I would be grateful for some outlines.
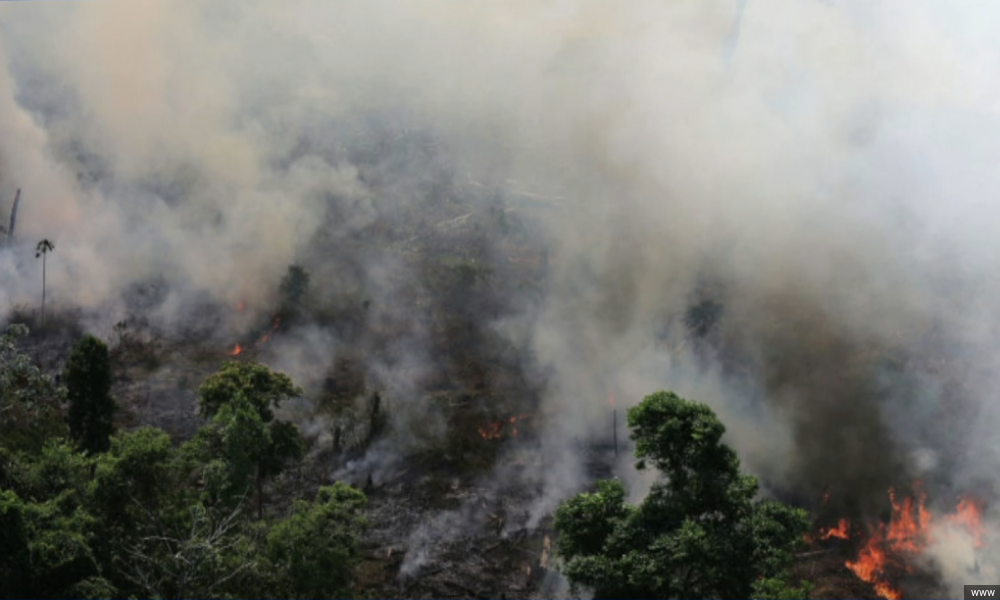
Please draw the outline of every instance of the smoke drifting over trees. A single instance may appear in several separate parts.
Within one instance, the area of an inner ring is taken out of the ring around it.
[[[321,385],[328,364],[359,365],[367,384],[383,390],[396,434],[376,443],[362,463],[377,464],[412,442],[412,420],[439,432],[452,425],[423,401],[436,388],[446,345],[509,344],[505,364],[524,381],[488,380],[489,391],[530,396],[560,476],[550,478],[538,511],[548,511],[585,481],[572,453],[555,450],[574,440],[607,433],[609,389],[626,408],[654,390],[669,389],[710,404],[728,426],[728,440],[770,493],[814,495],[829,487],[843,510],[875,512],[888,486],[920,477],[942,496],[970,489],[989,496],[1000,465],[996,368],[1000,361],[995,270],[1000,117],[995,77],[1000,9],[973,2],[737,2],[729,0],[654,2],[329,3],[310,1],[103,2],[2,4],[0,18],[0,199],[23,189],[15,244],[0,253],[0,305],[31,303],[40,295],[28,241],[58,239],[59,258],[48,265],[48,303],[84,307],[90,330],[108,329],[139,305],[162,328],[230,342],[251,318],[267,318],[289,264],[301,265],[311,275],[296,322],[265,358],[305,387]],[[499,265],[537,264],[540,285],[523,284]],[[447,312],[483,324],[478,330],[448,329],[434,317]],[[437,253],[436,271],[411,256],[418,251]],[[489,380],[449,365],[444,377]],[[462,238],[461,254],[441,244]]]

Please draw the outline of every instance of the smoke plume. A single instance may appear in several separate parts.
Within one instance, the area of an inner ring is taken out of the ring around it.
[[[54,240],[47,283],[55,303],[90,308],[91,328],[106,328],[124,313],[137,290],[158,289],[151,313],[166,327],[206,320],[220,343],[229,343],[242,317],[220,309],[244,301],[264,319],[288,264],[305,264],[312,275],[312,303],[337,307],[336,325],[302,324],[268,355],[271,363],[316,386],[332,361],[360,362],[368,385],[390,390],[396,421],[427,420],[436,435],[449,427],[447,414],[426,412],[440,348],[436,315],[469,313],[518,352],[513,361],[534,390],[550,459],[566,463],[537,502],[539,516],[588,481],[575,453],[554,450],[607,432],[611,389],[623,410],[660,388],[713,405],[728,426],[728,439],[770,493],[813,497],[829,487],[840,509],[875,514],[889,486],[920,477],[941,498],[968,491],[990,497],[1000,462],[998,384],[997,256],[996,159],[1000,154],[996,72],[998,9],[979,3],[779,0],[765,4],[730,0],[610,3],[584,1],[364,3],[228,1],[103,0],[77,3],[4,3],[0,8],[0,218],[19,187],[23,190],[16,244],[0,254],[0,305],[34,303],[41,287],[31,252],[38,238]],[[431,273],[398,248],[431,247],[440,239],[465,239],[478,254],[464,257],[469,290],[480,284],[479,259],[508,265],[507,246],[481,235],[491,211],[519,220],[523,244],[538,251],[544,272],[541,286],[491,288],[479,304],[427,295]],[[975,582],[957,553],[940,571],[951,585]],[[404,422],[398,438],[372,450],[386,455],[415,443]],[[475,209],[436,222],[457,197]],[[394,246],[365,244],[372,231],[390,231]]]

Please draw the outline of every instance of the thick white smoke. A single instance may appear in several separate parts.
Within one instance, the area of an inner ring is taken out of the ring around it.
[[[995,271],[1000,109],[996,100],[1000,10],[980,2],[775,1],[697,0],[615,3],[578,1],[369,3],[103,0],[77,3],[4,3],[0,8],[0,201],[9,202],[18,186],[24,190],[15,247],[0,254],[0,305],[35,301],[39,286],[31,246],[44,236],[57,243],[48,267],[52,297],[61,303],[107,308],[110,323],[128,285],[158,277],[168,280],[174,299],[161,305],[167,322],[192,318],[185,296],[206,292],[219,303],[264,306],[275,282],[317,234],[347,237],[383,219],[407,214],[426,165],[403,158],[391,164],[393,185],[378,187],[361,175],[351,150],[358,120],[383,119],[388,129],[424,128],[450,150],[459,179],[506,188],[542,223],[550,270],[541,302],[493,324],[504,335],[528,347],[547,378],[542,407],[553,446],[607,429],[609,389],[627,406],[656,389],[668,388],[716,407],[748,467],[775,487],[818,486],[817,472],[852,493],[880,494],[893,471],[921,475],[955,492],[994,481],[1000,459],[995,371],[998,360]],[[704,296],[724,307],[711,344],[699,345],[685,334],[684,311]],[[275,360],[328,363],[338,340],[303,330]],[[584,482],[583,468],[570,465],[540,503],[542,512]],[[871,370],[858,363],[900,353],[919,366],[902,374],[890,364]],[[423,330],[417,325],[402,362],[420,372]],[[405,316],[405,284],[372,287]],[[359,256],[360,269],[399,274],[403,266]],[[350,209],[331,219],[327,199],[333,195]],[[304,378],[318,377],[310,368],[281,364]]]

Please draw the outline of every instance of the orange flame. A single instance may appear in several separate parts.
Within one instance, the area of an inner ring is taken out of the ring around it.
[[[243,351],[243,347],[239,344],[237,343],[234,348],[230,353],[231,356],[239,356]]]
[[[259,348],[269,341],[271,334],[275,332],[279,328],[280,322],[280,317],[275,316],[273,319],[271,329],[260,338],[255,344],[255,348]]]
[[[500,422],[491,422],[484,426],[479,427],[478,431],[481,437],[488,440],[500,439],[502,436],[502,432],[503,424]]]
[[[240,300],[237,304],[236,307],[236,311],[241,313],[245,311],[246,307],[246,303],[244,300]]]
[[[820,539],[827,539],[836,538],[845,540],[849,539],[849,529],[850,527],[848,519],[839,519],[837,527],[828,529],[825,533],[823,533]]]
[[[478,428],[479,435],[483,438],[489,440],[497,440],[502,438],[505,426],[515,424],[519,421],[529,418],[532,414],[521,414],[512,416],[504,420],[496,421],[487,424]],[[515,427],[511,427],[511,437],[518,437],[518,429]]]
[[[613,392],[609,391],[607,400],[609,405],[613,408],[616,407],[616,401]]]
[[[844,564],[862,580],[873,585],[880,597],[890,600],[902,599],[902,591],[890,581],[894,575],[902,571],[911,572],[910,559],[924,551],[933,540],[932,522],[934,517],[926,507],[926,493],[920,492],[917,499],[908,496],[901,502],[897,501],[895,490],[889,489],[889,496],[893,511],[889,525],[879,524],[871,533],[855,561],[848,561]],[[979,499],[962,498],[953,514],[944,515],[943,521],[966,529],[974,537],[974,547],[982,547],[982,538],[985,531],[981,519],[983,504]]]
[[[945,516],[945,521],[951,524],[964,527],[973,538],[973,544],[975,548],[983,548],[983,536],[985,532],[985,528],[982,523],[982,519],[983,501],[973,498],[961,498],[954,514]]]

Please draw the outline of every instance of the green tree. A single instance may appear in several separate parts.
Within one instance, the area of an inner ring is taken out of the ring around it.
[[[756,499],[758,484],[756,478],[741,473],[737,454],[721,441],[725,428],[708,406],[679,398],[671,392],[659,392],[648,396],[628,413],[628,422],[636,448],[637,468],[644,469],[651,463],[662,475],[638,507],[625,502],[625,487],[618,481],[599,481],[596,491],[571,498],[557,509],[556,527],[560,534],[559,551],[565,573],[573,585],[592,588],[596,598],[729,598],[771,593],[778,589],[801,591],[805,588],[789,588],[786,583],[794,552],[808,526],[805,512],[773,501]]]
[[[39,452],[46,438],[63,434],[65,424],[61,424],[55,417],[65,393],[64,389],[56,385],[50,377],[42,372],[32,359],[18,348],[17,340],[27,335],[28,329],[23,325],[15,324],[9,326],[0,337],[0,433],[0,444],[9,448]]]
[[[44,328],[45,320],[46,279],[46,266],[47,254],[52,251],[54,251],[54,244],[47,239],[40,240],[36,247],[36,259],[41,257],[43,261],[43,289],[41,311],[41,324]]]
[[[295,424],[274,419],[274,411],[283,401],[302,395],[302,390],[294,385],[287,375],[274,372],[259,363],[229,361],[200,388],[200,412],[203,417],[212,419],[209,425],[198,433],[196,446],[202,449],[202,457],[211,461],[206,468],[206,478],[217,482],[226,481],[224,486],[215,489],[224,489],[227,496],[234,498],[244,492],[240,489],[252,471],[257,491],[258,519],[263,515],[263,480],[281,472],[288,461],[302,458],[301,437]]]
[[[363,513],[367,498],[359,491],[339,482],[331,486],[321,488],[315,502],[296,501],[291,515],[274,526],[268,534],[264,553],[265,561],[262,568],[271,597],[294,598],[325,598],[348,597],[358,556],[358,540],[366,525]]]
[[[186,517],[186,508],[197,500],[197,495],[188,480],[196,465],[183,462],[181,454],[176,452],[168,434],[156,428],[144,427],[134,431],[115,435],[107,452],[96,456],[93,474],[89,482],[89,511],[98,521],[102,534],[94,546],[105,564],[114,563],[124,543],[133,543],[139,531],[152,522],[160,526],[166,523],[173,524]],[[141,595],[142,590],[135,590]]]
[[[64,376],[67,388],[67,395],[70,404],[68,418],[71,436],[88,452],[97,453],[106,451],[110,444],[110,437],[114,430],[113,419],[117,406],[110,393],[112,377],[108,349],[104,343],[95,337],[88,335],[78,342],[74,347],[66,367]]]
[[[247,495],[258,471],[258,462],[267,459],[270,442],[269,429],[253,406],[241,392],[237,392],[229,403],[223,405],[208,424],[198,431],[191,445],[203,463],[202,478],[210,502],[222,501],[228,503],[241,500]]]
[[[4,595],[15,596],[25,596],[27,584],[26,576],[30,567],[30,553],[28,531],[25,516],[25,507],[20,498],[12,491],[0,489],[0,530],[3,534],[0,538],[0,590],[4,590]]]
[[[242,504],[226,510],[220,510],[195,503],[188,507],[186,518],[178,522],[164,523],[154,519],[140,526],[140,533],[122,544],[122,554],[115,558],[117,570],[137,590],[140,597],[168,599],[233,597],[229,591],[239,577],[254,570],[257,563],[255,548],[251,538],[246,535],[246,523],[241,517]]]
[[[50,440],[36,456],[23,453],[12,467],[8,483],[23,503],[22,514],[28,541],[29,566],[22,579],[20,594],[26,597],[88,597],[92,594],[106,595],[111,586],[103,576],[99,558],[94,550],[95,542],[101,537],[97,522],[88,511],[89,503],[88,482],[94,460],[62,440]]]

